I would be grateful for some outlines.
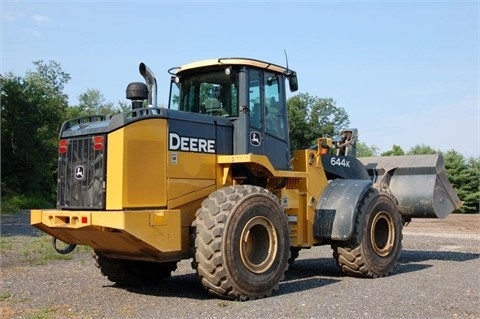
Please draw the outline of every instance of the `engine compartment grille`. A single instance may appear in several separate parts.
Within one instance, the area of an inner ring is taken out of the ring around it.
[[[81,209],[105,209],[105,159],[104,152],[106,139],[104,135],[97,135],[95,136],[78,137],[61,140],[59,144],[58,179],[57,208]]]

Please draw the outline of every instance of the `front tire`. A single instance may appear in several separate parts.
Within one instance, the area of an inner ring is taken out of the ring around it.
[[[283,278],[288,265],[289,251],[289,239],[288,222],[285,214],[274,194],[263,188],[249,185],[237,185],[226,187],[214,192],[203,202],[201,207],[196,214],[195,229],[196,229],[194,267],[204,287],[212,294],[221,298],[241,300],[255,299],[268,296],[279,287],[279,283]]]
[[[351,239],[346,242],[337,242],[332,245],[334,251],[333,255],[336,260],[337,264],[344,273],[352,276],[373,278],[386,276],[392,272],[401,250],[402,232],[402,219],[395,200],[390,194],[381,192],[371,188],[364,196],[359,205],[354,232]]]

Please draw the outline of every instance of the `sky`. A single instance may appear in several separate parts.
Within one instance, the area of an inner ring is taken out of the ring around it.
[[[69,97],[70,105],[78,104],[78,96],[90,89],[98,89],[108,102],[126,102],[125,90],[129,82],[144,81],[137,68],[142,61],[154,72],[157,79],[159,104],[167,105],[170,76],[167,69],[199,60],[224,57],[249,57],[285,66],[287,53],[289,67],[298,73],[299,92],[322,98],[333,98],[349,115],[350,127],[359,129],[359,140],[384,152],[398,144],[405,152],[417,145],[426,145],[443,152],[454,150],[468,158],[480,156],[479,65],[479,1],[456,0],[446,1],[381,0],[359,1],[90,1],[32,1],[1,0],[1,49],[0,72],[24,76],[28,70],[35,71],[34,60],[56,61],[71,78],[64,91]]]

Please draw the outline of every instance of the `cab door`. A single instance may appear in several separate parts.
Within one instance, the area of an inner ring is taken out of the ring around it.
[[[248,151],[253,154],[266,155],[274,167],[279,170],[285,170],[289,169],[289,150],[287,118],[285,95],[280,92],[284,92],[284,77],[277,74],[255,69],[251,69],[249,73],[249,116],[248,141]]]

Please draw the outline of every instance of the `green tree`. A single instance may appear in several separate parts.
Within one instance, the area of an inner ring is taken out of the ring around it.
[[[467,161],[464,156],[453,150],[452,150],[445,153],[444,158],[447,175],[461,201],[464,201],[463,205],[460,209],[461,212],[466,213],[475,213],[479,211],[480,189],[480,159],[471,158]]]
[[[382,153],[381,156],[400,156],[405,155],[405,153],[403,149],[399,146],[397,145],[393,145],[391,150],[387,151]]]
[[[66,115],[68,119],[81,116],[92,115],[109,115],[119,113],[123,110],[124,106],[121,103],[119,107],[115,107],[113,102],[106,101],[102,93],[97,89],[88,89],[82,93],[78,96],[79,104],[76,106],[71,106],[69,107]]]
[[[337,106],[335,101],[331,98],[321,98],[312,96],[306,93],[300,93],[288,99],[287,104],[290,129],[290,140],[292,149],[308,148],[313,145],[318,137],[333,137],[338,136],[341,130],[345,128],[350,124],[348,115],[342,107]]]
[[[467,168],[469,172],[468,187],[467,194],[465,194],[464,200],[466,204],[464,210],[465,213],[478,213],[480,210],[480,157],[474,158],[472,157],[467,160]]]
[[[118,111],[121,113],[123,113],[132,109],[132,104],[125,101],[120,101],[119,99],[118,104]],[[162,107],[161,104],[160,107]]]
[[[2,108],[1,121],[2,177],[2,196],[10,196],[22,194],[33,196],[41,196],[53,200],[55,181],[57,138],[59,129],[63,119],[68,97],[63,92],[64,85],[70,80],[70,75],[62,71],[60,64],[54,61],[45,62],[41,61],[35,61],[36,70],[27,72],[23,78],[9,73],[2,79],[1,92]]]
[[[421,144],[423,145],[416,145],[410,149],[407,153],[409,155],[423,155],[434,154],[439,153],[439,151],[432,148],[432,147],[425,145]]]
[[[359,141],[356,143],[357,151],[357,157],[369,157],[378,156],[379,148],[376,146],[375,145],[369,146],[364,142]]]

